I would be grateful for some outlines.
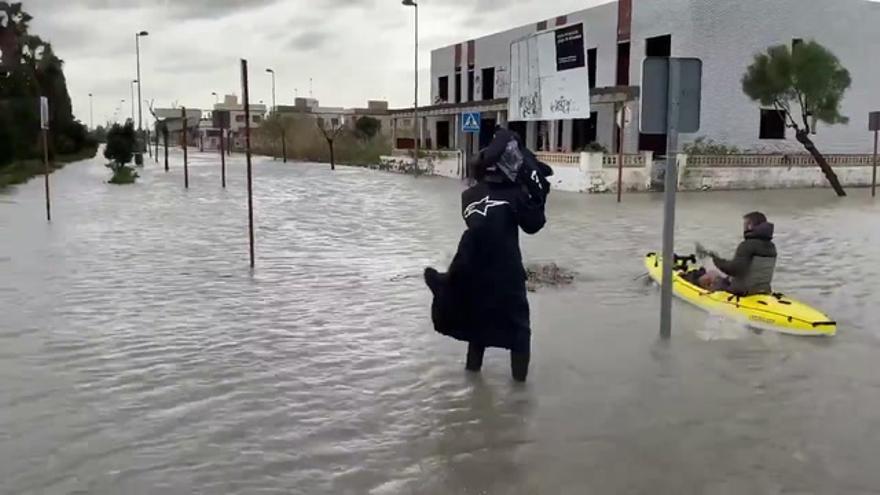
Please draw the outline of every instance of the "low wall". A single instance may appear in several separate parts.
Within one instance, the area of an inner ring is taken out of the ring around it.
[[[735,190],[805,188],[830,187],[823,173],[811,155],[746,155],[692,156],[682,155],[679,188],[683,190]],[[870,186],[872,179],[872,157],[868,155],[830,155],[826,157],[844,187],[859,187]]]
[[[827,180],[810,155],[738,155],[692,156],[678,154],[679,189],[684,191],[715,190],[809,188],[829,186]],[[548,179],[555,190],[584,193],[597,193],[616,192],[618,187],[618,156],[599,153],[536,153],[537,158],[554,168],[554,175]],[[827,160],[834,169],[844,187],[870,186],[872,178],[872,155],[828,155]],[[636,155],[624,155],[622,174],[624,190],[630,192],[650,191],[652,187],[652,170],[657,166],[662,171],[663,162],[655,163],[651,151]],[[458,179],[464,178],[466,172],[463,154],[457,151],[430,151],[419,162],[420,173]],[[412,174],[413,159],[404,152],[396,151],[393,156],[383,156],[378,169]]]

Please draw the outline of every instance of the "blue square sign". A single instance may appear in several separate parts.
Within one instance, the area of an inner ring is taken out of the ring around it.
[[[462,113],[462,132],[469,133],[479,133],[481,128],[481,114],[477,112]]]

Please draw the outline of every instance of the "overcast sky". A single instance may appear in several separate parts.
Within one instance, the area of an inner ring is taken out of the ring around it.
[[[368,99],[388,99],[393,107],[412,106],[413,12],[398,0],[23,0],[24,8],[34,16],[32,31],[51,42],[63,61],[76,116],[88,124],[88,92],[94,93],[94,119],[97,124],[111,118],[123,98],[122,116],[130,114],[130,82],[136,77],[134,33],[146,29],[151,35],[141,40],[143,99],[154,100],[158,108],[176,103],[195,108],[208,108],[215,102],[211,92],[240,94],[239,58],[249,59],[252,102],[271,102],[271,80],[265,69],[270,66],[277,71],[277,104],[291,104],[297,88],[300,96],[308,96],[310,76],[313,80],[314,96],[327,106],[364,106]],[[420,101],[428,102],[430,50],[497,31],[605,3],[601,0],[420,0]]]

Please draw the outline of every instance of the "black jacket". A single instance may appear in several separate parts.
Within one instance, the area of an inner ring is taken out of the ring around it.
[[[546,195],[532,196],[524,185],[500,180],[480,182],[462,193],[462,214],[467,227],[460,240],[457,252],[446,274],[435,274],[433,284],[426,270],[426,279],[435,296],[432,306],[432,317],[436,331],[457,339],[488,347],[497,347],[515,350],[527,350],[530,337],[529,308],[526,296],[526,273],[523,267],[519,241],[519,229],[531,235],[542,229],[546,222],[544,210]]]
[[[772,241],[775,227],[772,223],[767,222],[754,227],[744,234],[745,240],[738,246],[733,260],[727,260],[716,256],[712,256],[716,267],[731,277],[731,285],[729,289],[731,293],[743,296],[757,294],[772,294],[772,283],[777,257],[776,247]]]

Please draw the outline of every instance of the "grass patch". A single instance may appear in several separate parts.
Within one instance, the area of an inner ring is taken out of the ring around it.
[[[0,190],[10,186],[25,183],[33,177],[44,174],[45,168],[42,159],[29,159],[27,160],[18,160],[6,166],[0,167]],[[57,155],[54,160],[50,164],[50,173],[62,168],[68,163],[93,158],[97,152],[97,147],[90,147],[77,153],[62,155]]]

